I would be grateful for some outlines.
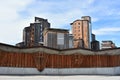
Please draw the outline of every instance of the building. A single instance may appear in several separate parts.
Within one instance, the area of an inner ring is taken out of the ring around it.
[[[91,50],[96,50],[94,51],[100,50],[100,46],[98,45],[100,45],[99,41],[95,40],[96,41],[92,41],[91,44]]]
[[[17,43],[16,46],[19,47],[25,47],[24,44],[24,42],[19,42],[21,43]]]
[[[89,49],[79,49],[81,48],[67,49],[62,50],[60,49],[55,49],[47,47],[42,46],[38,47],[24,48],[20,48],[6,44],[1,44],[0,42],[0,75],[39,75],[82,75],[120,75],[120,48],[110,49],[97,51],[93,51]]]
[[[92,36],[90,37],[92,37],[92,41],[95,41],[96,39],[95,33],[94,35],[92,32]]]
[[[92,39],[91,46],[91,50],[100,50],[100,46],[99,41],[96,40],[95,35],[96,34],[92,34]]]
[[[65,29],[59,29],[51,28],[47,28],[49,29],[45,29],[44,32],[44,46],[45,46],[53,48],[61,49],[65,49],[69,48],[69,31]]]
[[[29,25],[29,27],[25,27],[23,30],[23,42],[25,47],[29,47],[30,45],[30,35],[31,37],[30,30],[31,32],[30,27]]]
[[[46,28],[50,28],[50,23],[46,20],[48,19],[46,19],[35,17],[35,22],[34,23],[30,23],[30,26],[29,27],[25,27],[23,31],[23,40],[25,47],[39,46],[43,44],[44,40],[43,42],[44,39],[43,34],[44,29]]]
[[[73,48],[74,47],[73,44],[73,35],[71,34],[69,34],[69,48]]]
[[[115,43],[114,43],[110,40],[105,40],[107,41],[102,41],[101,45],[101,49],[107,49],[112,48],[116,48]]]
[[[84,48],[91,49],[91,31],[92,33],[91,28],[91,17],[87,16],[84,16],[80,19],[76,20],[72,23],[71,24],[72,28],[72,32],[74,41],[73,40],[74,48]]]

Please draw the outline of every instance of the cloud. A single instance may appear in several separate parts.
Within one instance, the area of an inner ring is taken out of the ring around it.
[[[52,26],[53,27],[57,27],[62,28],[67,25],[68,25],[72,22],[77,19],[78,19],[82,18],[80,17],[86,14],[84,13],[87,12],[83,10],[90,7],[90,5],[95,1],[93,0],[81,0],[83,1],[75,0],[77,1],[69,0],[61,0],[57,1],[53,0],[47,1],[40,0],[40,1],[33,3],[31,7],[27,9],[27,12],[30,13],[31,16],[37,16],[41,17],[46,18],[51,22]],[[41,7],[43,8],[40,8]]]
[[[77,19],[80,19],[82,15],[83,16],[91,16],[93,24],[95,22],[103,21],[101,20],[106,19],[107,19],[109,23],[109,19],[112,20],[119,20],[120,12],[119,8],[116,8],[116,6],[119,6],[119,0],[113,1],[112,2],[109,0],[102,0],[98,1],[94,0],[57,0],[23,0],[25,1],[17,0],[1,0],[0,3],[0,33],[1,31],[0,38],[1,36],[0,42],[6,42],[4,43],[14,44],[20,41],[22,41],[22,32],[24,27],[29,26],[30,23],[34,21],[34,17],[36,16],[41,17],[47,19],[51,23],[51,27],[64,28],[69,29],[71,28],[70,23]],[[97,26],[98,29],[94,29],[93,32],[94,33],[98,35],[110,35],[117,33],[115,32],[119,32],[117,27],[109,28],[104,28],[101,26],[100,30]],[[100,25],[98,24],[97,24],[98,26]]]
[[[21,40],[21,37],[23,37],[19,35],[22,35],[22,31],[23,27],[26,27],[24,26],[29,23],[26,22],[30,21],[29,18],[25,19],[23,18],[25,17],[20,17],[22,16],[18,13],[21,11],[25,10],[27,6],[28,5],[33,1],[31,0],[27,0],[23,1],[19,0],[1,0],[0,3],[0,34],[1,32],[0,37],[1,37],[0,42],[12,44],[14,44]]]
[[[120,33],[120,27],[103,27],[105,28],[94,29],[92,32],[97,35],[118,35],[116,34]]]
[[[14,20],[19,17],[19,12],[25,9],[25,7],[33,0],[25,0],[24,2],[19,0],[4,0],[0,1],[0,17],[2,20],[3,22],[4,20],[9,21]],[[9,19],[11,20],[8,20]]]

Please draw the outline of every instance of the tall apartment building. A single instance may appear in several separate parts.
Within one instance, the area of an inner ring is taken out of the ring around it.
[[[29,42],[30,44],[30,27],[25,27],[23,30],[23,42],[25,47],[28,46],[30,46]]]
[[[112,48],[116,48],[115,44],[110,40],[106,41],[102,41],[101,45],[101,49],[107,49]]]
[[[65,49],[69,48],[69,31],[65,29],[59,29],[51,28],[47,28],[49,29],[45,29],[44,32],[44,46],[45,46],[53,48],[61,49]]]
[[[72,32],[74,41],[73,40],[74,48],[86,48],[91,49],[91,31],[92,33],[91,28],[91,17],[87,16],[83,16],[82,18],[81,16],[81,19],[76,20],[72,23],[71,24],[72,28]]]
[[[50,23],[46,20],[48,19],[46,19],[35,17],[35,22],[34,23],[30,23],[30,26],[29,27],[25,27],[23,31],[23,40],[25,47],[27,47],[40,46],[42,44],[43,44],[44,37],[43,36],[43,32],[45,28],[50,28]]]

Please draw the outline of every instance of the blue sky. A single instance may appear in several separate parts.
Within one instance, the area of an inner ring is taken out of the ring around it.
[[[24,27],[29,26],[30,23],[34,22],[34,18],[35,16],[45,18],[51,23],[51,27],[56,28],[63,28],[71,30],[71,28],[70,23],[77,19],[80,19],[82,15],[83,16],[91,16],[92,20],[92,32],[97,35],[96,36],[97,40],[101,41],[104,40],[112,40],[119,48],[120,46],[120,24],[120,5],[119,0],[0,0],[0,42],[2,43],[13,44],[13,45],[17,43],[22,41],[22,37],[23,29]]]

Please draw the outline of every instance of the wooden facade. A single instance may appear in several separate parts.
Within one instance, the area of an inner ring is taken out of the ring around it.
[[[0,67],[14,67],[31,68],[36,68],[40,71],[44,70],[46,68],[90,68],[99,67],[97,68],[102,67],[115,67],[120,66],[120,55],[96,55],[98,54],[94,55],[85,55],[76,53],[74,54],[51,54],[43,52],[31,53],[22,53],[2,51],[0,51]]]

